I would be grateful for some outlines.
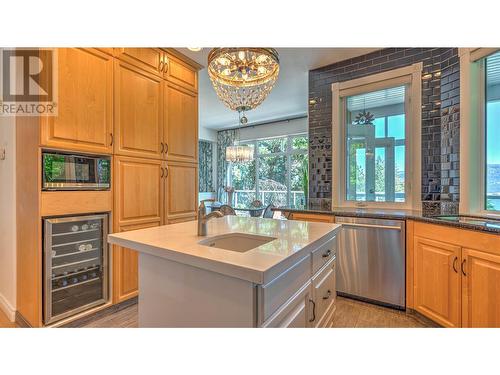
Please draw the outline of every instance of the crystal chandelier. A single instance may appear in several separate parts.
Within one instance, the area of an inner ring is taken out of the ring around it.
[[[254,152],[253,147],[245,145],[239,146],[241,145],[235,145],[226,147],[226,161],[236,163],[248,162],[254,160]]]
[[[221,101],[228,107],[241,113],[255,108],[263,102],[273,87],[278,77],[279,71],[279,58],[276,50],[269,48],[257,48],[246,47],[242,48],[215,48],[210,51],[208,58],[208,73],[214,88]]]

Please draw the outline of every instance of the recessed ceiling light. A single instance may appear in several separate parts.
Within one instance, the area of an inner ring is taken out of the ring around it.
[[[198,52],[202,50],[202,48],[200,47],[188,47],[189,50],[194,52]]]

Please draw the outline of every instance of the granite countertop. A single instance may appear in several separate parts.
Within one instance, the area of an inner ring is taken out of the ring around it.
[[[320,208],[298,209],[287,207],[280,207],[273,210],[291,213],[305,213],[352,217],[385,219],[394,220],[412,220],[467,229],[492,233],[500,234],[500,217],[497,215],[448,215],[430,216],[418,210],[384,209],[334,207],[329,210]],[[450,220],[442,219],[445,217],[456,217],[456,220]],[[464,217],[476,220],[468,220],[464,222]]]
[[[341,225],[337,224],[305,222],[244,217],[230,215],[220,218],[209,220],[207,224],[208,236],[197,236],[197,221],[193,221],[125,232],[108,235],[108,242],[141,252],[200,268],[205,269],[259,284],[265,284],[289,268],[320,245],[333,238],[340,229]],[[231,233],[252,234],[276,238],[258,247],[245,252],[239,252],[201,245],[199,241],[213,237]]]

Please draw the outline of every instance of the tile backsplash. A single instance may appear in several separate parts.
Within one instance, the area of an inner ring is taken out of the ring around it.
[[[309,192],[311,205],[319,207],[327,207],[331,205],[332,186],[332,101],[331,84],[358,78],[422,62],[423,66],[422,79],[422,121],[421,125],[422,141],[422,200],[456,202],[446,204],[458,206],[459,196],[459,126],[460,106],[459,93],[460,89],[458,48],[387,48],[381,50],[326,66],[309,72],[309,143],[310,183]]]

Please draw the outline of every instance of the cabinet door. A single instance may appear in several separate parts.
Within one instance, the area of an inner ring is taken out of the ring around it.
[[[318,274],[314,276],[312,284],[313,284],[313,299],[315,303],[314,310],[314,323],[315,327],[327,327],[332,317],[332,313],[335,308],[336,292],[336,275],[335,270],[336,260],[332,259]]]
[[[295,220],[313,222],[320,222],[333,223],[335,218],[331,215],[312,214],[304,213],[291,213],[289,219],[291,220]]]
[[[114,246],[113,259],[113,302],[118,303],[130,298],[137,296],[138,292],[138,253],[130,249],[118,246]],[[152,224],[142,224],[123,227],[118,229],[119,232],[133,230],[142,229],[159,225],[157,222]]]
[[[309,281],[298,291],[292,299],[278,309],[278,311],[270,317],[267,321],[262,324],[262,328],[305,328],[310,327],[310,319],[311,292],[311,283]]]
[[[181,86],[187,89],[196,93],[198,90],[198,75],[197,70],[190,65],[175,56],[173,56],[170,54],[165,54],[165,61],[166,63],[164,77],[169,81],[174,84]]]
[[[115,48],[115,54],[119,59],[142,69],[159,76],[162,76],[166,67],[164,52],[156,48]]]
[[[500,328],[500,256],[470,249],[463,249],[462,255],[463,259],[462,271],[463,273],[462,284],[463,288],[462,303],[463,308],[462,313],[462,327],[485,328]]]
[[[116,60],[115,67],[115,154],[159,159],[162,157],[163,119],[163,86],[161,77],[150,74],[132,65]]]
[[[114,190],[115,200],[114,209],[115,222],[119,228],[129,225],[136,224],[151,223],[160,224],[162,220],[162,214],[164,183],[162,177],[164,171],[160,160],[125,157],[115,156],[114,181]]]
[[[198,168],[197,164],[182,163],[176,162],[169,162],[167,166],[166,181],[166,203],[165,208],[166,212],[165,217],[169,223],[179,222],[181,218],[191,219],[196,216],[197,207],[198,173]]]
[[[197,95],[179,87],[166,84],[165,101],[165,112],[166,120],[165,122],[164,137],[167,144],[167,160],[191,162],[198,162],[198,100]]]
[[[415,237],[414,248],[414,255],[415,259],[414,268],[414,298],[415,310],[419,312],[440,324],[447,327],[460,327],[461,319],[461,294],[460,285],[461,281],[459,272],[461,256],[460,253],[460,247],[437,241],[427,239],[419,237]]]
[[[113,57],[96,49],[61,48],[56,50],[58,55],[58,77],[57,116],[44,116],[40,117],[41,125],[41,145],[64,149],[102,153],[111,153],[113,115],[112,111],[113,89]]]

